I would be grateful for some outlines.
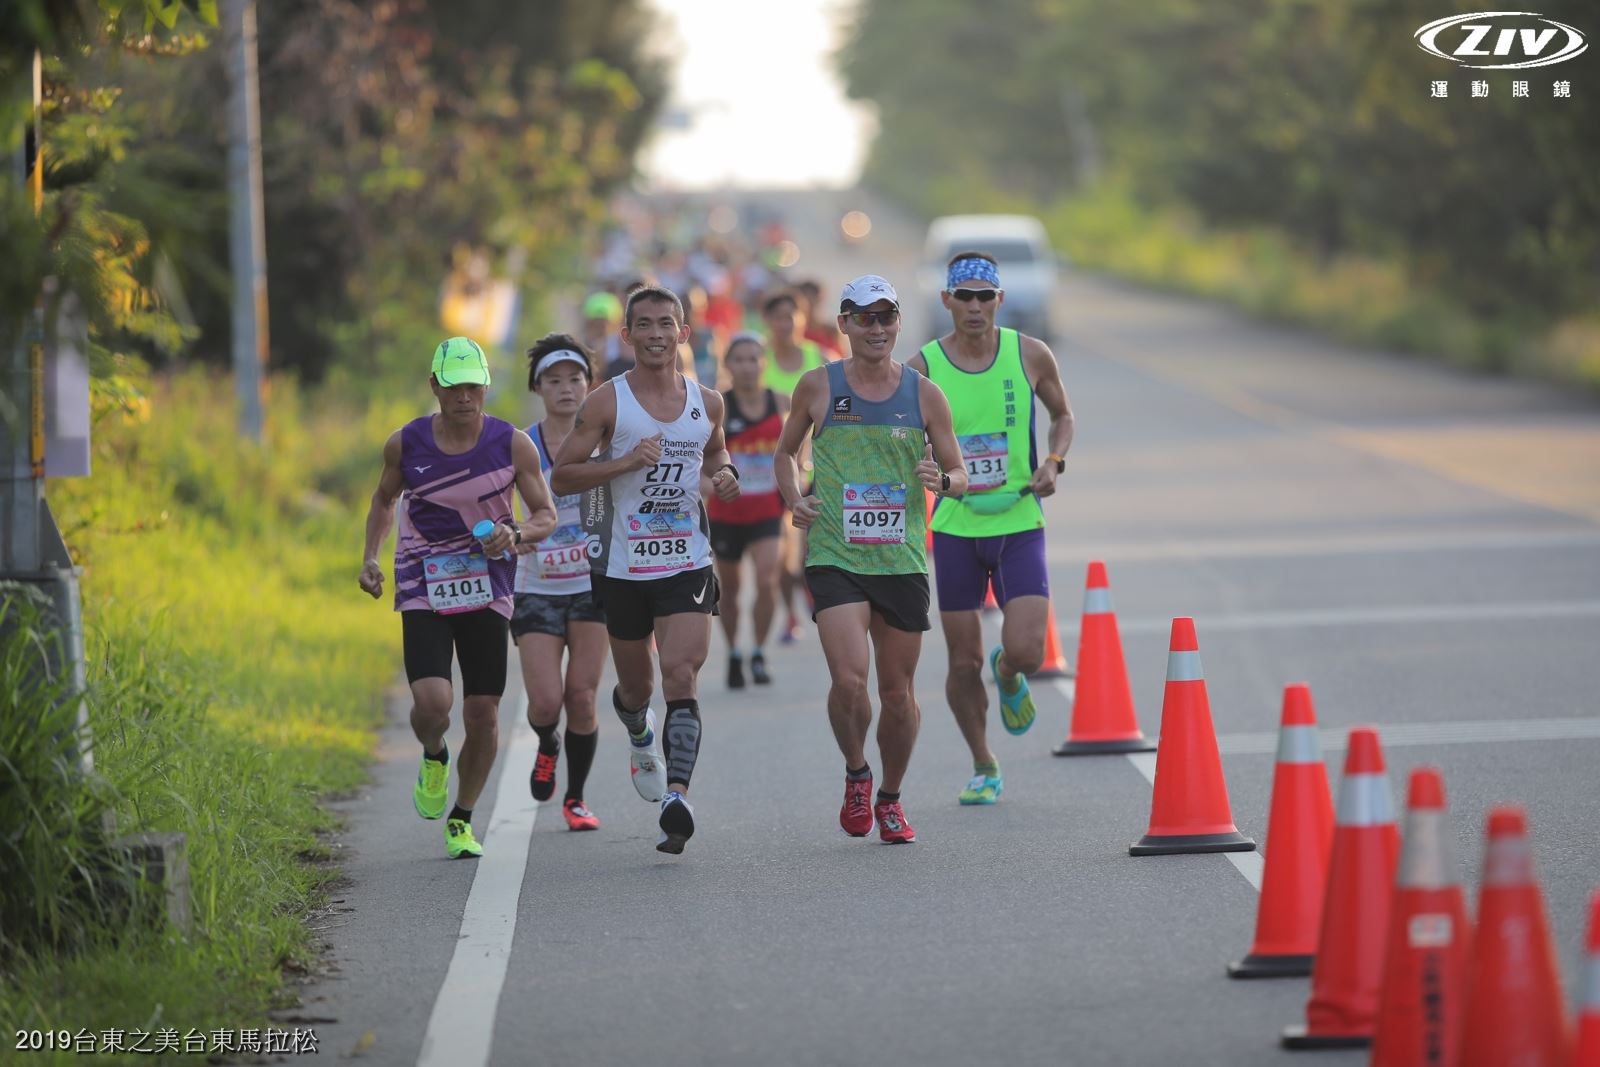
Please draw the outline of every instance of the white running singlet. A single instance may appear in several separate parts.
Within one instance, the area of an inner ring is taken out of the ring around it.
[[[656,465],[624,474],[589,492],[583,517],[585,530],[599,536],[591,543],[592,573],[625,580],[654,580],[712,565],[708,525],[700,490],[701,467],[711,428],[700,385],[679,375],[687,391],[686,405],[675,421],[660,423],[640,406],[629,385],[630,372],[611,380],[616,392],[617,413],[609,449],[598,458],[604,462],[629,454],[642,439],[661,434],[663,451]]]

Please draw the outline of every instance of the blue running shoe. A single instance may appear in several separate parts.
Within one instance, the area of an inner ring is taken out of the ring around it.
[[[997,645],[990,654],[989,661],[999,695],[1001,718],[1006,731],[1013,735],[1024,735],[1033,724],[1037,714],[1026,677],[1016,675],[1014,687],[1009,693],[998,671],[998,662],[1002,652],[1002,646]]]

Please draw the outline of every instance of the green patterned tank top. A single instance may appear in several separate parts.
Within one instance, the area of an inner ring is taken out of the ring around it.
[[[827,413],[813,440],[814,493],[819,499],[819,515],[809,531],[806,566],[834,566],[854,573],[881,575],[927,573],[925,546],[925,491],[914,474],[926,444],[919,394],[920,373],[902,365],[899,386],[886,401],[868,401],[853,392],[847,381],[844,362],[827,363],[828,396]]]

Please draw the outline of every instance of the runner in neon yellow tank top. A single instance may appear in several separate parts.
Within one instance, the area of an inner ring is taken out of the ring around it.
[[[1005,301],[995,260],[984,252],[961,252],[950,260],[942,303],[951,312],[953,331],[925,345],[907,364],[926,374],[950,396],[955,430],[969,474],[969,493],[965,501],[939,500],[932,519],[935,572],[942,626],[948,647],[947,699],[974,759],[974,775],[958,797],[962,804],[993,804],[1003,790],[1002,772],[986,738],[988,702],[983,676],[984,655],[979,614],[991,582],[1004,617],[1001,642],[986,657],[997,684],[1003,726],[1012,734],[1026,733],[1037,715],[1025,675],[1039,669],[1043,660],[1049,604],[1041,498],[1052,495],[1073,437],[1073,415],[1054,355],[1042,341],[996,326],[996,313]],[[1039,459],[1035,446],[1035,397],[1049,414],[1049,455]]]
[[[770,353],[761,384],[786,398],[791,397],[801,377],[807,372],[822,366],[828,359],[820,346],[804,337],[804,315],[801,311],[799,294],[785,289],[766,295],[761,304],[762,317],[769,340]],[[780,634],[782,643],[790,644],[801,636],[800,618],[795,609],[796,594],[801,585],[801,572],[805,537],[793,527],[786,527],[780,539],[780,597],[787,618]],[[801,454],[801,465],[809,465],[809,455]]]
[[[829,718],[846,764],[845,797],[839,824],[851,836],[865,836],[877,822],[881,840],[894,844],[915,840],[898,795],[920,723],[912,681],[928,619],[929,595],[923,541],[923,490],[959,498],[968,483],[945,397],[933,383],[890,358],[900,328],[898,299],[890,283],[870,274],[848,284],[842,293],[839,325],[850,345],[851,357],[808,372],[800,379],[775,457],[776,480],[798,528],[808,530],[806,581],[814,600],[816,622],[832,680],[828,701]],[[873,712],[867,688],[869,648],[873,651],[882,706],[878,735],[883,768],[882,786],[873,804],[873,778],[864,750]],[[810,435],[817,474],[810,495],[802,495],[797,456]]]

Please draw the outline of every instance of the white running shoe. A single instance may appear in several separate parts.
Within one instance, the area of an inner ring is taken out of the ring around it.
[[[660,802],[667,790],[666,766],[656,728],[656,720],[653,709],[646,709],[647,734],[642,742],[631,737],[629,755],[631,776],[635,789],[644,800],[651,802]]]
[[[692,808],[680,792],[673,791],[667,793],[663,800],[659,822],[661,832],[656,847],[658,851],[671,854],[681,854],[687,841],[692,837],[695,829]]]

